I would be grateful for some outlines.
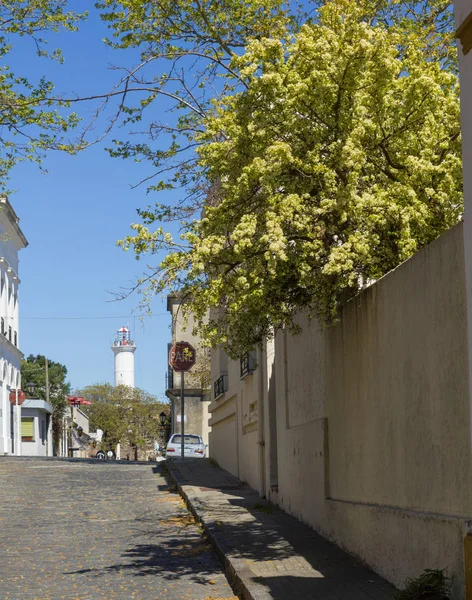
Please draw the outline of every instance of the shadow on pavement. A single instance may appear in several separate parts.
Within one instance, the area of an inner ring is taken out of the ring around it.
[[[361,562],[324,538],[311,528],[269,502],[262,500],[257,492],[227,472],[202,461],[198,464],[176,465],[172,469],[181,485],[193,487],[191,503],[199,518],[203,518],[208,533],[223,554],[234,557],[245,574],[252,582],[261,584],[274,600],[285,600],[292,598],[314,600],[391,600],[396,592],[395,588]]]
[[[157,485],[159,491],[156,497],[158,508],[152,508],[146,513],[132,519],[127,525],[126,537],[136,543],[123,552],[116,564],[78,569],[64,573],[64,575],[80,575],[99,578],[115,573],[121,576],[140,577],[156,575],[171,582],[186,577],[194,583],[211,584],[215,571],[215,556],[213,548],[203,535],[201,529],[178,496],[177,488],[162,463],[151,467],[154,473],[164,478],[165,482]]]
[[[173,536],[156,544],[143,543],[135,545],[121,555],[122,560],[118,563],[99,568],[86,568],[67,572],[66,575],[86,575],[94,577],[101,577],[114,573],[118,573],[122,576],[141,577],[152,575],[156,575],[169,581],[174,581],[186,576],[191,582],[209,584],[215,573],[215,560],[213,550],[206,542],[198,539],[183,542],[182,537]]]

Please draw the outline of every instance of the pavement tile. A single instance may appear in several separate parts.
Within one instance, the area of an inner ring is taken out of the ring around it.
[[[312,529],[274,506],[262,500],[256,492],[233,476],[206,459],[167,460],[167,468],[176,482],[183,497],[196,517],[200,521],[225,565],[227,577],[235,590],[245,600],[392,600],[396,591],[394,587],[338,547],[324,539]]]

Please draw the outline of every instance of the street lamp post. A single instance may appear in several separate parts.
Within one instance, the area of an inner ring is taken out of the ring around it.
[[[184,372],[189,371],[194,365],[196,361],[196,351],[190,343],[183,341],[174,343],[169,353],[169,364],[175,372],[181,372],[181,379],[180,402],[181,412],[180,416],[181,426],[181,458],[183,461],[185,457],[184,453],[185,423],[185,393]]]
[[[164,431],[163,430],[162,439],[163,445],[162,452],[165,448],[168,440],[168,433],[165,428],[169,424],[170,420],[170,415],[168,416],[163,410],[159,415],[159,420],[160,424]],[[156,455],[157,457],[157,453],[156,451]]]
[[[49,383],[48,364],[48,360],[49,359],[45,358],[45,399],[49,404]],[[38,385],[31,381],[26,385],[26,387],[31,396],[33,395],[35,391],[37,386]],[[42,370],[42,367],[39,368]],[[38,370],[40,369],[36,369],[34,370]]]

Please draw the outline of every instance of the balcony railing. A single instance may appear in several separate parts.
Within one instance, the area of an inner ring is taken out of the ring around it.
[[[173,369],[169,368],[166,373],[166,389],[173,389],[174,387],[174,373]]]
[[[166,389],[174,389],[174,372],[173,370],[169,365],[166,374]],[[172,342],[167,343],[167,355],[169,356],[172,346]]]
[[[227,374],[222,374],[214,383],[214,400],[222,395],[223,395],[228,388],[228,378]]]
[[[257,365],[255,357],[255,353],[249,352],[241,357],[240,362],[240,374],[241,378],[252,373],[256,368]]]

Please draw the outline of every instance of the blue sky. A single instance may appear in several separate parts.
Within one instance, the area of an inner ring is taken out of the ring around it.
[[[136,316],[139,298],[135,295],[123,301],[113,301],[112,293],[130,285],[145,266],[115,246],[115,241],[129,233],[129,223],[137,220],[136,208],[147,204],[154,199],[146,195],[144,187],[133,190],[129,187],[150,173],[146,166],[110,158],[101,144],[73,157],[58,153],[50,154],[45,164],[49,172],[46,176],[35,165],[23,164],[14,169],[10,186],[17,191],[9,197],[20,219],[20,225],[30,245],[20,253],[20,336],[21,348],[25,355],[41,353],[67,366],[72,387],[77,388],[98,382],[113,381],[113,356],[110,346],[115,331],[124,324],[129,324],[138,347],[136,353],[136,385],[158,395],[163,394],[167,343],[170,337],[170,319],[163,299],[156,298],[153,307],[153,316],[141,322]],[[9,62],[17,72],[34,78],[43,74],[54,81],[59,92],[83,94],[107,92],[118,75],[107,68],[113,63],[133,62],[134,56],[124,57],[107,49],[100,39],[106,35],[106,29],[93,14],[77,34],[59,34],[50,44],[62,47],[65,57],[65,65],[57,66],[50,61],[34,59],[34,48],[24,43]],[[81,104],[80,109],[86,121],[91,109]]]

